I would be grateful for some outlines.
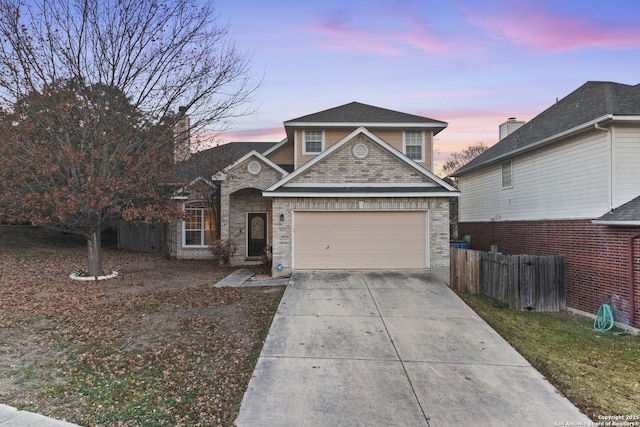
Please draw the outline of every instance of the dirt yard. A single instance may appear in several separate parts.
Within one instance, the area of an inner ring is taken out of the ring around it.
[[[282,292],[283,288],[212,288],[214,284],[233,270],[217,267],[212,261],[183,261],[162,259],[159,255],[142,254],[106,249],[104,256],[105,275],[116,269],[120,276],[106,281],[77,282],[67,276],[79,268],[86,268],[86,253],[83,240],[41,229],[1,225],[0,230],[0,402],[82,425],[232,425]]]

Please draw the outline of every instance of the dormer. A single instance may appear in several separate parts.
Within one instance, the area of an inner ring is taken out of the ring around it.
[[[359,127],[364,127],[368,130],[423,167],[429,170],[433,170],[433,136],[446,128],[447,123],[420,116],[395,111],[355,102],[347,104],[284,122],[288,142],[293,149],[294,167],[296,169],[305,164],[332,146]]]

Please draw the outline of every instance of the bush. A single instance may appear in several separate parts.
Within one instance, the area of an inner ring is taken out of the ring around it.
[[[217,260],[220,266],[228,266],[231,258],[235,253],[237,248],[233,241],[229,239],[220,239],[213,242],[211,246],[211,252],[216,260]]]

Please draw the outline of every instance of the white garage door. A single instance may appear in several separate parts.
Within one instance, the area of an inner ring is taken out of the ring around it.
[[[293,247],[294,255],[294,269],[382,269],[427,268],[427,211],[396,212],[304,212],[296,211],[294,215]]]

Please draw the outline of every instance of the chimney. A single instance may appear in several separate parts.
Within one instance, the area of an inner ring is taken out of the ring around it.
[[[515,131],[526,123],[523,121],[517,121],[515,117],[510,117],[506,122],[502,123],[499,127],[499,139],[501,140]]]
[[[174,132],[174,163],[189,160],[191,156],[190,137],[190,118],[186,113],[188,108],[180,106],[178,113],[178,119],[175,125]]]

